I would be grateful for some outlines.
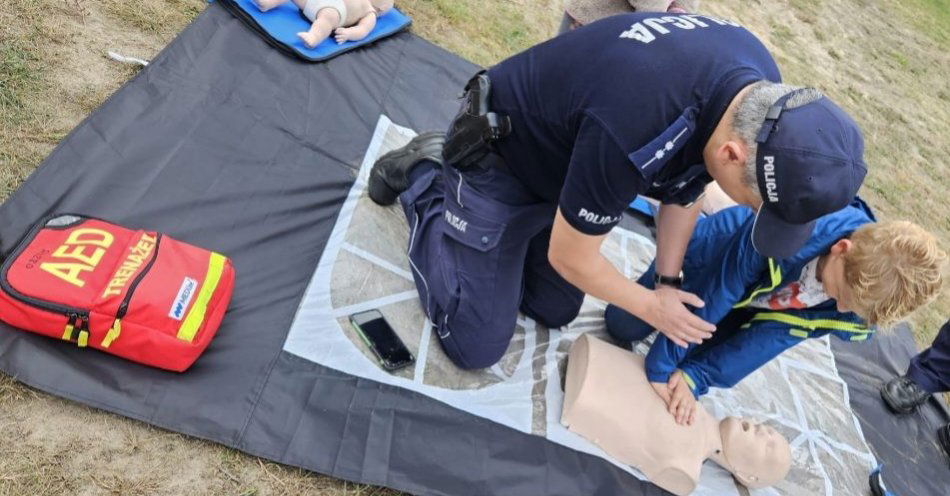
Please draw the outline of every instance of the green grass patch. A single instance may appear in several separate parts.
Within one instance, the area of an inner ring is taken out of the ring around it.
[[[821,0],[790,0],[789,4],[792,8],[795,16],[804,23],[813,25],[818,22],[821,6]]]
[[[773,42],[777,44],[785,44],[793,42],[795,40],[795,36],[789,27],[782,23],[772,23],[769,35]]]
[[[907,0],[901,4],[911,12],[907,19],[924,34],[945,47],[950,46],[950,0]]]
[[[147,33],[166,34],[177,32],[184,25],[198,15],[204,8],[205,2],[201,0],[106,0],[104,4],[109,15],[113,16],[123,23]]]
[[[39,88],[41,79],[40,70],[37,66],[38,59],[28,46],[28,44],[13,39],[0,45],[0,120],[6,124],[14,124],[24,109],[24,102],[28,93],[35,91]]]
[[[21,136],[30,133],[38,120],[36,100],[48,86],[45,80],[47,66],[39,49],[40,29],[30,29],[30,25],[24,26],[8,25],[0,26],[0,35],[4,39],[0,44],[0,199],[4,199],[19,187],[42,157],[34,147],[25,145]],[[29,23],[35,20],[34,11],[25,9],[23,19]],[[20,7],[15,1],[11,8]],[[5,385],[1,389],[8,389]]]
[[[910,61],[908,59],[905,55],[901,53],[896,51],[892,51],[889,55],[899,66],[902,69],[908,69],[910,65]]]

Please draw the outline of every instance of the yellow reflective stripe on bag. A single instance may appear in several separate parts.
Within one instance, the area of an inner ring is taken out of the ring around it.
[[[778,287],[781,282],[782,276],[780,267],[776,265],[773,258],[768,258],[770,281],[770,286],[759,288],[753,291],[747,299],[737,304],[732,308],[741,308],[747,306],[758,296],[763,293],[771,291]]]
[[[190,342],[193,341],[206,317],[207,307],[220,281],[222,275],[226,260],[225,256],[212,252],[210,258],[209,265],[207,273],[195,302],[183,322],[177,334],[178,339]]]

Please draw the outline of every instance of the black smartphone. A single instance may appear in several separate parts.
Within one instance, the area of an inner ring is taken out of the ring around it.
[[[414,357],[385,319],[379,310],[371,310],[350,315],[350,321],[363,340],[369,347],[386,370],[393,371],[414,363]]]

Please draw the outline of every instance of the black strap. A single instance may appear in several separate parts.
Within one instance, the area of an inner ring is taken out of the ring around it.
[[[775,128],[777,122],[786,107],[786,103],[794,96],[812,88],[800,88],[784,95],[777,100],[768,110],[763,123],[756,137],[756,143],[765,143]]]
[[[490,152],[492,143],[508,135],[512,129],[508,116],[498,114],[490,110],[490,101],[491,83],[485,71],[481,71],[468,81],[462,96],[463,102],[459,112],[449,127],[443,152],[444,161],[459,170],[467,170],[476,167],[483,157]]]
[[[682,287],[683,278],[679,276],[673,277],[669,276],[665,276],[655,272],[654,275],[654,288],[661,286],[661,285],[673,287],[678,289]]]

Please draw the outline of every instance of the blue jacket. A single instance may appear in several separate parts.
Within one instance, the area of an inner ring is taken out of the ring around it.
[[[848,236],[861,226],[875,220],[870,208],[857,197],[848,207],[819,219],[809,240],[796,255],[779,261],[759,255],[753,248],[751,237],[754,216],[751,210],[742,206],[726,209],[699,222],[688,246],[683,265],[684,290],[697,294],[706,304],[703,308],[694,309],[695,314],[707,321],[720,324],[713,338],[702,345],[691,345],[686,349],[678,346],[659,333],[646,359],[647,377],[654,382],[666,382],[676,369],[681,369],[695,396],[705,395],[709,387],[730,387],[785,350],[806,339],[832,334],[844,340],[857,341],[868,339],[873,333],[856,314],[838,312],[833,299],[810,309],[773,311],[746,307],[754,298],[773,293],[798,280],[804,267],[812,260],[826,253],[835,242]],[[639,280],[645,286],[652,288],[655,264]],[[721,328],[726,321],[730,329]]]

